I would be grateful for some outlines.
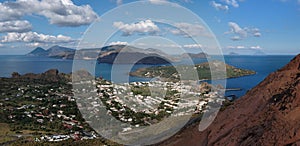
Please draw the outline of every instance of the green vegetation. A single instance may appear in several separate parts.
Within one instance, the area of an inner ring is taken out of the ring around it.
[[[100,96],[81,96],[87,98],[88,104],[90,108],[95,109],[101,104],[90,102],[96,99],[100,99],[110,115],[122,122],[130,124],[130,127],[137,127],[151,125],[158,123],[173,114],[180,116],[187,114],[194,113],[191,119],[200,119],[197,115],[201,115],[209,99],[218,97],[217,92],[210,92],[211,87],[207,84],[201,84],[200,87],[186,83],[178,83],[157,81],[153,82],[135,82],[128,84],[114,84],[98,77],[94,82],[89,80],[76,82],[73,86],[79,86],[78,89],[72,87],[69,76],[58,74],[52,70],[47,73],[35,75],[31,74],[20,76],[16,73],[14,78],[0,78],[0,145],[118,145],[98,135],[94,131],[83,118],[77,106],[74,96],[78,91],[84,95],[90,95],[92,92]],[[91,84],[97,86],[97,90],[90,88]],[[188,66],[182,66],[181,70],[187,70]],[[184,103],[186,107],[180,107],[178,103]],[[181,99],[180,94],[185,94],[185,99]],[[175,70],[170,70],[166,74],[170,74]],[[165,93],[163,97],[158,95]],[[76,101],[81,100],[77,96]],[[131,100],[121,100],[126,98]],[[122,131],[126,132],[125,127]],[[197,102],[200,104],[193,105]]]
[[[234,78],[243,76],[255,74],[255,72],[250,70],[242,69],[237,68],[224,63],[219,61],[213,61],[210,63],[203,63],[195,65],[196,66],[180,65],[175,67],[173,66],[160,66],[156,67],[142,68],[130,73],[131,76],[144,77],[149,78],[160,77],[166,80],[171,81],[178,81],[179,79],[184,80],[193,80],[199,78],[199,80],[206,79],[211,79],[213,74],[214,79]],[[224,68],[225,66],[226,68],[226,72],[225,72]]]
[[[41,79],[15,78],[0,78],[0,145],[76,145],[117,145],[100,137],[89,140],[77,140],[73,138],[57,142],[41,141],[41,136],[50,135],[74,135],[74,133],[79,133],[79,138],[84,137],[84,133],[92,133],[93,129],[87,124],[80,113],[75,100],[73,97],[72,89],[72,85],[65,81],[52,81]],[[39,138],[39,142],[35,140]]]
[[[19,139],[16,141],[10,144],[12,146],[21,146],[19,145],[26,146],[61,146],[120,146],[122,145],[113,142],[107,141],[107,140],[103,138],[98,138],[100,139],[85,140],[75,141],[71,139],[66,140],[58,142],[36,142],[31,139]]]

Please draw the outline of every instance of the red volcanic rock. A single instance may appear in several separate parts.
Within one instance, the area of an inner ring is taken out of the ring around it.
[[[300,62],[300,55],[298,55],[289,63],[281,69],[269,75],[267,78],[241,98],[235,101],[233,105],[228,106],[224,111],[218,113],[218,115],[214,121],[205,131],[199,132],[198,129],[198,123],[188,127],[176,135],[159,145],[181,146],[184,145],[194,146],[211,145],[221,145],[219,146],[228,145],[289,145],[300,144]]]

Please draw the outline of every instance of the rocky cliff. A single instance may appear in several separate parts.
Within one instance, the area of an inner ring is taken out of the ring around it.
[[[28,73],[23,75],[18,74],[20,73],[14,72],[12,74],[12,78],[14,79],[28,81],[40,80],[50,82],[60,82],[58,81],[65,82],[70,82],[71,80],[71,74],[59,73],[60,72],[56,69],[51,69],[43,73],[37,74],[32,73]]]
[[[264,80],[244,96],[236,101],[231,105],[227,107],[224,111],[220,111],[212,124],[208,128],[201,132],[199,132],[198,127],[199,123],[198,123],[186,128],[179,133],[168,140],[159,145],[179,145],[177,146],[186,145],[198,146],[207,145],[288,145],[300,145],[300,63],[300,55],[298,55],[288,64],[279,70],[271,74]]]

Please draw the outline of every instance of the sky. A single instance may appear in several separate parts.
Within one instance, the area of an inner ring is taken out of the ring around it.
[[[300,53],[300,0],[182,0],[147,0],[143,1],[123,0],[90,0],[88,1],[80,0],[0,0],[0,55],[19,55],[28,53],[37,47],[41,47],[47,49],[52,46],[57,45],[74,48],[90,48],[101,47],[104,45],[133,44],[142,48],[163,48],[168,52],[172,52],[180,47],[189,52],[196,52],[200,50],[209,52],[218,46],[223,54],[235,53],[249,55],[259,54],[278,55],[295,55]]]

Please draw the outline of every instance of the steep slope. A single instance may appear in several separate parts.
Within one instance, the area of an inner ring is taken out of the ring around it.
[[[228,107],[223,111],[218,113],[218,115],[212,124],[205,130],[201,132],[198,131],[198,122],[182,131],[168,140],[159,145],[179,145],[177,146],[186,145],[200,146],[203,145],[287,145],[300,144],[300,62],[300,55],[298,55],[288,64],[281,69],[269,75],[267,78],[241,98],[234,102],[234,104]]]
[[[47,57],[58,58],[71,59],[73,58],[75,53],[75,49],[74,49],[63,47],[56,45],[57,46],[52,46],[52,47],[46,50],[40,47],[38,47],[26,55],[29,56],[36,56]]]
[[[40,47],[38,47],[32,51],[26,55],[30,56],[47,56],[47,51],[44,49]]]
[[[75,53],[75,49],[74,49],[63,47],[57,45],[55,46],[54,46],[50,48],[47,50],[46,50],[48,55],[46,56],[50,57],[57,58],[72,59],[73,58]]]

